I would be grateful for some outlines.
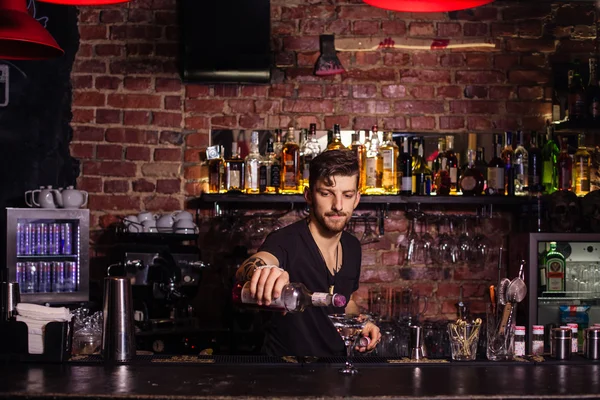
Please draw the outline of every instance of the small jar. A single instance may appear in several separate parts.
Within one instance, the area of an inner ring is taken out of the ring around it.
[[[525,337],[526,333],[526,328],[523,326],[515,326],[514,347],[514,352],[515,356],[524,356],[525,354],[525,347],[526,341]]]
[[[568,322],[567,327],[571,329],[572,333],[572,354],[576,354],[578,351],[578,324],[576,323],[569,323]]]
[[[532,349],[531,353],[534,355],[540,355],[544,353],[544,325],[533,325],[532,330]]]

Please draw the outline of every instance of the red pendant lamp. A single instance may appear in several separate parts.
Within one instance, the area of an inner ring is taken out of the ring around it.
[[[38,0],[41,2],[59,4],[65,5],[82,6],[109,5],[113,4],[124,3],[130,2],[130,0]]]
[[[394,11],[409,12],[444,12],[460,10],[481,6],[492,2],[495,0],[362,0],[368,4],[380,8]]]
[[[46,29],[28,13],[26,0],[0,0],[0,59],[13,60],[41,60],[61,56],[65,53]]]

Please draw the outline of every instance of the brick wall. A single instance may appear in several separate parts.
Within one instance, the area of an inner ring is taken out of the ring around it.
[[[489,133],[512,129],[540,129],[551,112],[552,76],[550,64],[597,52],[597,13],[592,3],[561,4],[496,2],[488,6],[459,12],[426,14],[389,12],[371,7],[358,0],[272,0],[272,44],[277,66],[271,86],[219,85],[182,85],[176,72],[177,38],[175,0],[136,0],[122,6],[81,8],[80,22],[81,45],[73,71],[73,156],[82,160],[82,173],[78,180],[79,187],[89,191],[93,226],[99,231],[115,221],[115,215],[125,215],[143,209],[162,211],[179,209],[200,192],[199,150],[207,145],[209,131],[214,128],[252,128],[305,127],[314,121],[321,130],[337,123],[345,129],[366,129],[376,122],[382,129]],[[435,297],[428,314],[452,316],[460,282],[468,285],[466,294],[481,298],[485,283],[494,277],[493,264],[476,273],[462,267],[448,269],[445,274],[408,274],[398,267],[394,247],[399,236],[407,233],[403,213],[395,213],[385,240],[365,248],[363,282],[373,284],[383,281],[391,285],[402,285],[402,278],[412,276],[414,284]],[[414,38],[493,38],[498,46],[492,51],[446,52],[409,52],[390,49],[373,52],[340,53],[347,74],[322,79],[311,74],[319,51],[318,34],[332,33],[339,37],[399,35]]]

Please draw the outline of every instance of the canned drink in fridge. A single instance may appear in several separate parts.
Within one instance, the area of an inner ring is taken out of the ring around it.
[[[48,244],[49,240],[48,233],[48,223],[35,223],[36,245],[36,254],[40,255],[44,255],[48,254]]]
[[[22,232],[18,232],[17,240],[21,251],[20,255],[30,255],[34,254],[34,248],[32,244],[33,236],[33,231],[34,231],[32,223],[25,222],[22,226]]]
[[[52,284],[52,280],[51,276],[52,268],[51,263],[43,261],[38,263],[39,285],[39,292],[51,292]]]
[[[17,250],[17,255],[23,255],[24,253],[24,245],[25,247],[24,238],[25,223],[23,222],[17,222],[17,232],[16,243],[17,247],[16,252]]]
[[[61,253],[67,255],[72,254],[72,225],[69,223],[62,223],[61,226]]]
[[[17,262],[16,265],[16,282],[20,285],[18,286],[22,287],[24,283],[24,276],[26,265],[24,262]]]
[[[78,270],[76,262],[69,261],[64,263],[65,278],[64,281],[64,292],[74,292],[77,290],[78,276]]]
[[[27,262],[25,266],[24,277],[24,283],[22,293],[33,293],[37,292],[39,288],[38,283],[38,265],[34,262]]]
[[[57,223],[49,224],[49,235],[48,250],[48,254],[52,255],[56,255],[60,254],[61,250],[61,224]]]
[[[64,262],[60,261],[61,262],[53,262],[52,267],[52,292],[64,292],[64,285],[65,277],[64,273],[65,267]]]

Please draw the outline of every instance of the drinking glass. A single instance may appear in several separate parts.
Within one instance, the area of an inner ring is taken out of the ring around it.
[[[482,267],[489,264],[491,260],[491,256],[493,252],[493,244],[491,240],[483,233],[481,225],[481,218],[477,215],[476,220],[475,233],[471,250],[472,252],[471,259],[473,265],[478,265]]]
[[[363,244],[368,244],[378,242],[380,239],[375,229],[372,228],[370,223],[369,222],[370,218],[367,216],[365,219],[365,230],[362,237],[360,241]],[[376,217],[374,221],[377,221]]]
[[[457,245],[454,237],[452,221],[448,218],[445,218],[443,224],[443,228],[441,228],[437,240],[434,253],[439,264],[451,264],[457,262]]]
[[[517,304],[513,304],[503,331],[501,326],[504,309],[505,306],[501,306],[499,302],[494,310],[489,302],[486,306],[486,319],[487,341],[486,355],[489,361],[512,360],[514,356],[514,337],[515,319]]]
[[[391,303],[392,289],[390,288],[372,287],[374,288],[369,288],[368,295],[369,296],[368,301],[369,313],[370,313],[380,320],[389,320],[391,312]]]
[[[351,354],[353,345],[362,331],[365,325],[369,321],[363,315],[332,314],[328,316],[344,342],[346,349],[346,358],[345,367],[339,370],[343,374],[355,374],[359,371],[354,366],[351,359]]]
[[[450,340],[452,360],[475,360],[476,358],[481,322],[480,318],[475,322],[469,322],[460,320],[456,322],[450,322],[448,325],[448,331]]]
[[[468,229],[468,219],[463,217],[462,224],[462,229],[460,234],[457,240],[457,260],[464,263],[468,263],[472,260],[471,255],[473,245],[473,241]]]
[[[426,214],[422,219],[422,229],[421,233],[420,242],[422,246],[424,254],[423,260],[426,265],[431,265],[433,262],[432,251],[434,246],[435,240],[431,234],[430,235],[428,223]]]

